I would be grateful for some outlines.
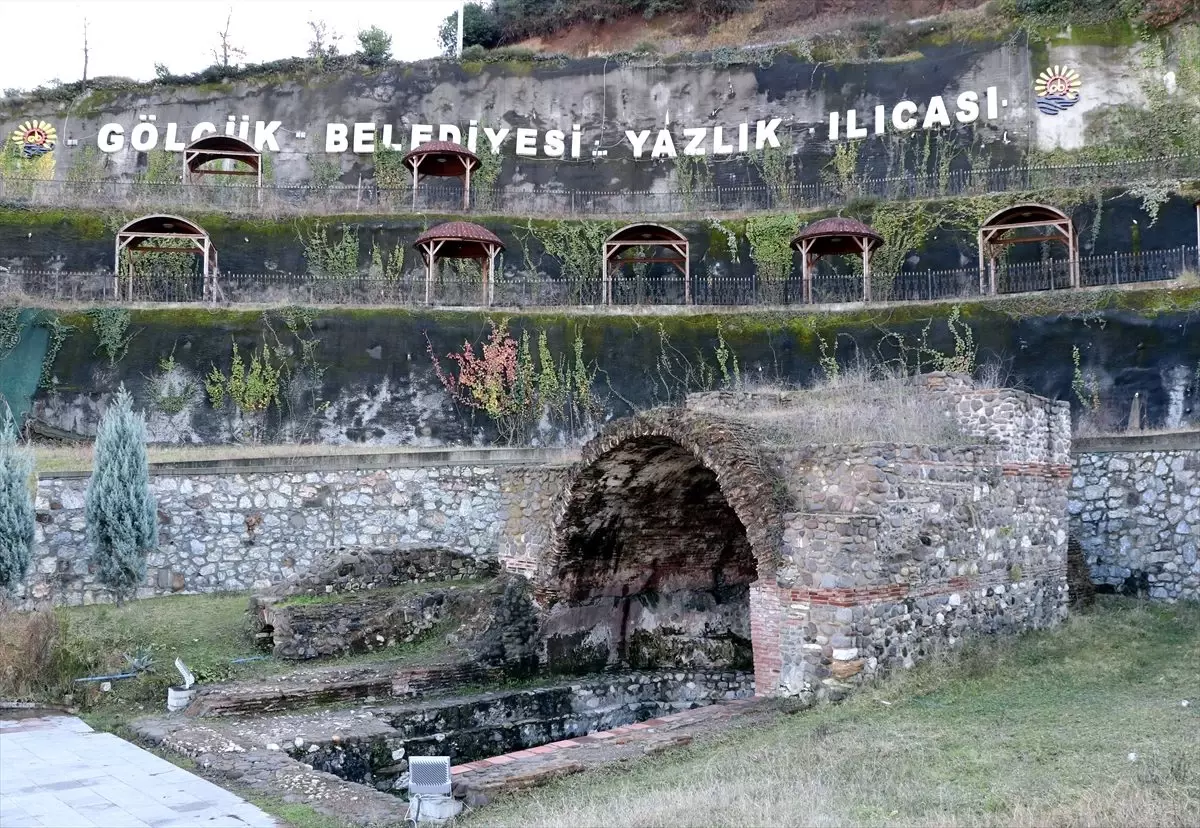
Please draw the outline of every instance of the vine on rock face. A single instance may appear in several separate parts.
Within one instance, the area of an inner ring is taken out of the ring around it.
[[[547,254],[559,260],[563,279],[570,285],[577,296],[600,276],[604,242],[618,227],[617,222],[598,220],[542,222],[536,225],[529,219],[526,226],[525,242],[531,237],[541,244]]]
[[[698,199],[713,186],[713,177],[709,161],[707,156],[691,155],[680,155],[675,162],[675,186],[680,194],[685,210],[693,210],[698,203]]]
[[[1100,406],[1099,381],[1091,370],[1085,373],[1081,367],[1081,356],[1079,346],[1073,346],[1072,351],[1073,370],[1072,391],[1086,412],[1093,415],[1099,412]]]
[[[21,333],[20,315],[22,308],[14,306],[0,307],[0,361],[4,360],[16,347],[20,343]]]
[[[509,445],[526,438],[539,418],[547,417],[564,425],[572,436],[590,428],[603,407],[592,391],[596,368],[583,361],[582,338],[575,336],[572,365],[565,356],[554,360],[544,330],[538,334],[538,359],[535,365],[528,331],[523,332],[519,342],[511,336],[506,320],[491,323],[491,332],[477,355],[473,344],[465,341],[461,352],[447,354],[455,368],[449,372],[444,370],[427,337],[427,348],[437,379],[455,402],[487,414]]]
[[[236,415],[253,418],[249,435],[252,440],[261,440],[263,429],[263,419],[271,405],[280,406],[282,365],[272,363],[270,350],[265,341],[260,351],[252,352],[249,367],[245,364],[235,341],[232,346],[231,370],[227,376],[214,365],[205,380],[205,390],[214,409],[223,410],[227,402],[233,405]]]
[[[793,201],[793,187],[796,181],[797,172],[792,152],[792,145],[789,139],[784,139],[779,147],[767,147],[750,154],[750,161],[757,168],[777,207],[790,206]]]
[[[343,224],[341,239],[335,243],[330,243],[328,226],[318,221],[306,230],[302,228],[299,233],[300,240],[303,246],[309,275],[324,279],[340,280],[353,278],[358,275],[359,243],[357,229],[352,230],[349,226]]]
[[[132,339],[137,333],[125,334],[132,318],[129,309],[106,307],[89,310],[88,314],[99,343],[99,348],[105,352],[109,359],[110,366],[115,366],[124,356]]]
[[[777,287],[787,278],[793,268],[793,251],[789,243],[797,230],[798,218],[795,214],[756,215],[746,220],[745,231],[756,270],[764,287],[770,285]]]

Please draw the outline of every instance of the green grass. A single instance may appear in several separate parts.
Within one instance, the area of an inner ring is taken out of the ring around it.
[[[340,592],[312,594],[300,594],[288,597],[275,604],[280,607],[331,604],[355,603],[369,598],[373,599],[383,596],[399,597],[455,587],[465,590],[477,588],[487,583],[480,578],[470,580],[451,580],[431,582],[415,582],[379,589],[373,589],[368,592]]]
[[[1200,825],[1200,605],[1158,606],[1111,600],[1055,630],[1028,635],[1015,642],[972,647],[956,658],[928,664],[857,694],[848,702],[780,718],[770,727],[734,731],[660,759],[637,761],[609,771],[580,775],[522,795],[505,798],[466,819],[467,826],[1026,825]]]
[[[383,662],[398,664],[428,663],[446,652],[443,625],[414,642],[343,658],[299,661],[268,658],[235,665],[233,659],[262,656],[250,635],[247,592],[207,595],[181,595],[131,602],[121,606],[111,604],[57,608],[53,617],[57,624],[39,624],[43,614],[0,612],[0,696],[61,703],[67,693],[84,709],[94,727],[110,730],[132,717],[161,709],[169,686],[180,682],[173,661],[180,656],[202,684],[267,677],[330,664],[350,666]],[[132,672],[125,656],[151,655],[154,669],[135,678],[112,681],[110,692],[101,692],[99,683],[73,684],[76,678]]]

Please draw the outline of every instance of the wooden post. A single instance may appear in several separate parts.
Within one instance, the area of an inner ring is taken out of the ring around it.
[[[417,155],[412,158],[413,187],[412,200],[412,205],[415,212],[417,207],[417,195],[419,176],[419,166],[423,156]]]
[[[113,275],[114,301],[119,300],[120,259],[120,254],[122,247],[121,238],[121,234],[118,234],[114,249],[114,268]]]
[[[690,281],[690,266],[689,247],[686,243],[681,252],[684,259],[684,279],[685,305],[692,305],[692,299]]]
[[[865,304],[871,302],[872,298],[869,249],[870,241],[868,238],[864,237],[859,239],[862,252],[863,274],[864,284],[863,295]]]
[[[978,232],[978,255],[979,277],[979,289],[981,295],[986,293],[985,286],[985,255],[984,250],[985,246],[984,235],[984,229],[980,228]]]
[[[802,257],[802,297],[805,304],[812,304],[812,279],[810,255],[811,244],[809,239],[802,239],[800,250]]]
[[[472,163],[470,159],[467,159],[464,164],[465,170],[464,190],[463,199],[463,207],[464,211],[469,211],[470,207],[470,187]]]
[[[602,262],[603,272],[602,295],[603,305],[610,305],[611,291],[611,271],[609,258],[612,252],[613,244],[605,242],[604,254]]]

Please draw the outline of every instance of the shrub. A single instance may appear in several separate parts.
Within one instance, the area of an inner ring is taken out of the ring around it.
[[[391,50],[392,40],[391,36],[377,26],[371,26],[370,28],[359,32],[357,36],[361,47],[360,53],[364,64],[370,66],[379,66],[388,62],[392,55]]]
[[[6,406],[3,418],[0,422],[0,589],[9,589],[24,577],[30,561],[35,530],[35,516],[29,484],[33,471],[33,460],[30,452],[17,444],[15,424],[11,412]]]
[[[156,505],[150,494],[144,414],[133,412],[131,396],[122,383],[113,403],[104,414],[97,433],[94,468],[87,492],[85,511],[87,537],[100,581],[114,590],[119,603],[132,593],[145,578],[147,553],[156,546]]]

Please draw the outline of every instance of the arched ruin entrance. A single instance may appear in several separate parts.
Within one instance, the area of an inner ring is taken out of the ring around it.
[[[544,628],[549,668],[566,672],[584,672],[616,666],[640,668],[712,667],[745,669],[758,668],[761,657],[777,662],[778,654],[760,640],[762,631],[751,623],[751,606],[758,585],[773,582],[779,547],[780,508],[776,501],[780,487],[775,473],[765,467],[746,428],[717,416],[676,409],[660,409],[613,424],[584,447],[582,459],[571,475],[555,510],[549,555],[543,556],[537,578],[538,596],[548,609]]]

